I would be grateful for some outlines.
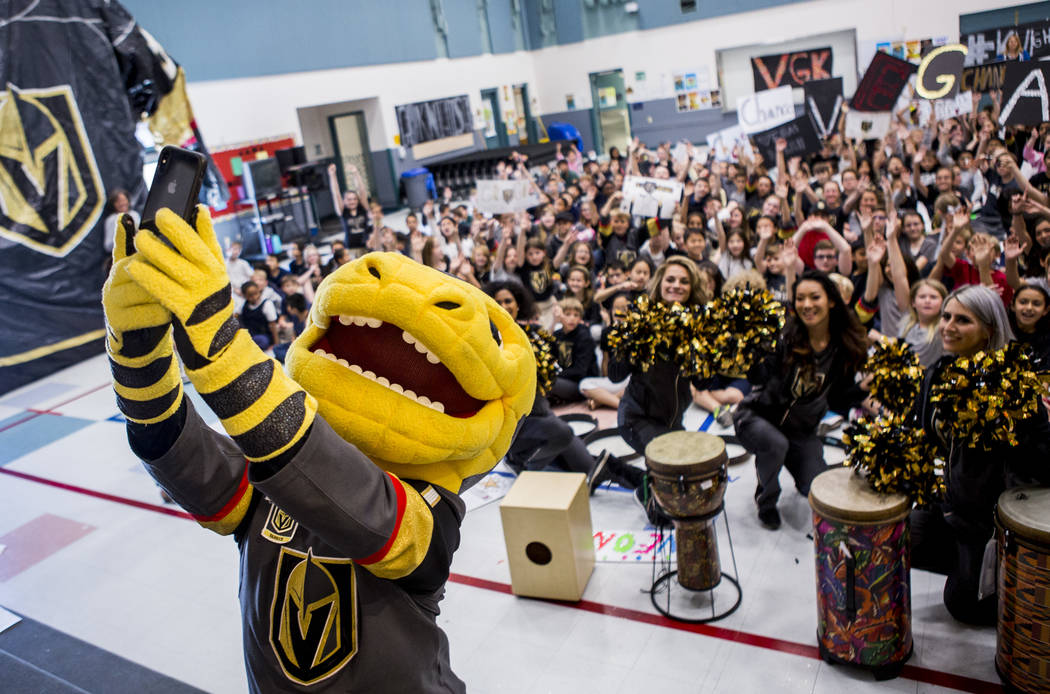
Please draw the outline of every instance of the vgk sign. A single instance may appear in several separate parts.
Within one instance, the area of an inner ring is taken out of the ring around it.
[[[751,58],[753,71],[755,90],[759,91],[787,85],[800,88],[805,82],[832,78],[832,50],[829,46],[815,49],[756,57]]]
[[[827,137],[834,131],[839,119],[843,102],[843,82],[841,77],[827,80],[812,81],[804,85],[804,89],[806,112],[813,121],[816,132],[822,137]]]
[[[9,84],[6,91],[0,93],[0,236],[51,256],[64,257],[78,245],[99,219],[104,203],[104,193],[99,170],[71,89],[67,84],[45,89],[21,89]]]
[[[1050,64],[1042,62],[1010,62],[1006,67],[1003,85],[1003,100],[999,120],[1000,125],[1034,125],[1050,121],[1050,95],[1047,88],[1050,81]]]

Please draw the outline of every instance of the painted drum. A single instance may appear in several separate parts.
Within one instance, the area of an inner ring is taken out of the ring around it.
[[[998,610],[996,668],[1000,676],[1008,686],[1024,692],[1050,692],[1050,488],[1021,487],[1006,491],[999,497],[996,514],[998,567]]]
[[[717,540],[713,519],[721,509],[726,487],[728,458],[725,443],[720,437],[702,432],[676,431],[656,437],[646,446],[645,457],[654,498],[674,524],[676,535],[678,583],[683,587],[692,590],[709,590],[718,585],[722,577]]]
[[[813,510],[817,592],[817,638],[821,656],[828,662],[851,664],[871,669],[879,680],[896,677],[912,651],[910,599],[910,542],[908,516],[911,505],[904,495],[875,493],[865,480],[846,467],[841,467],[821,473],[812,483],[809,500]]]

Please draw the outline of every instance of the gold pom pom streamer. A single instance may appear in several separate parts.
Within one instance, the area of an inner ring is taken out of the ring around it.
[[[931,390],[930,400],[939,410],[942,430],[962,445],[988,450],[1003,445],[1016,446],[1018,442],[1016,430],[1019,422],[1035,415],[1040,406],[1039,399],[1047,390],[1032,368],[1031,360],[1023,347],[1017,343],[1010,343],[1002,349],[990,352],[979,352],[969,359],[960,358],[944,367]]]
[[[555,337],[541,328],[528,324],[524,328],[534,353],[537,369],[537,387],[541,396],[549,394],[558,375],[562,369],[554,355]]]
[[[907,415],[913,410],[920,391],[923,377],[923,370],[918,357],[904,340],[887,339],[878,344],[862,369],[863,372],[872,375],[870,390],[871,396],[889,411],[902,417]]]
[[[926,506],[942,498],[944,493],[942,465],[935,457],[935,449],[927,439],[922,428],[908,425],[902,417],[892,416],[865,417],[847,427],[842,435],[848,451],[844,464],[863,474],[875,492],[905,494],[915,505]]]
[[[785,321],[785,309],[769,291],[762,289],[756,290],[747,286],[724,293],[709,305],[702,326],[713,357],[712,369],[714,373],[744,375],[757,360],[774,351]]]

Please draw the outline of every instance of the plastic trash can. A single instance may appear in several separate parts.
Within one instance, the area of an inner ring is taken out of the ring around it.
[[[437,198],[436,189],[433,176],[428,169],[422,167],[402,172],[401,177],[402,185],[404,189],[408,207],[418,210],[428,198]]]

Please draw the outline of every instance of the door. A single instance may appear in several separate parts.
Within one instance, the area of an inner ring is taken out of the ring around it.
[[[486,125],[484,135],[487,149],[499,148],[508,146],[508,139],[505,126],[502,121],[497,88],[481,90],[482,104]]]
[[[615,70],[590,74],[592,101],[592,123],[594,130],[595,147],[598,152],[604,152],[615,146],[624,154],[631,139],[629,112],[625,96],[625,86],[622,70]]]
[[[514,97],[517,116],[517,127],[520,144],[536,144],[538,141],[536,124],[532,116],[530,107],[527,84],[514,85]]]
[[[360,176],[370,199],[375,200],[375,188],[365,118],[362,111],[329,116],[329,122],[337,167],[337,174],[343,191],[355,185],[353,179],[347,176],[350,165],[355,166]],[[360,197],[362,192],[358,191]]]

